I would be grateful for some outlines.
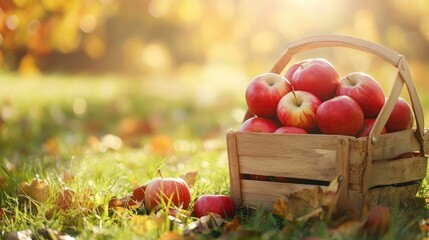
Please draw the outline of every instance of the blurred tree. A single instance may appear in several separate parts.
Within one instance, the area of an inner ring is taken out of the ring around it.
[[[411,4],[405,0],[359,1],[345,1],[335,0],[327,2],[312,0],[291,0],[283,1],[269,0],[262,2],[248,2],[237,0],[209,0],[205,1],[193,0],[56,0],[0,0],[0,61],[3,69],[18,70],[24,73],[33,73],[53,71],[103,71],[142,72],[153,71],[168,72],[183,64],[191,62],[201,64],[209,62],[222,62],[259,71],[260,66],[280,55],[284,43],[309,35],[327,33],[352,35],[385,44],[419,61],[429,61],[429,57],[426,53],[429,47],[429,3],[425,0],[417,0]]]

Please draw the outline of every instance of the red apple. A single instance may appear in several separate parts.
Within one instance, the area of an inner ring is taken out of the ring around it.
[[[137,202],[143,202],[145,197],[145,192],[147,185],[148,184],[145,184],[141,186],[134,189],[132,194],[131,196],[131,200],[133,200]]]
[[[180,178],[155,178],[148,182],[145,191],[145,206],[148,211],[156,210],[163,206],[170,204],[170,206],[180,207],[184,209],[188,209],[191,199],[191,195],[190,190],[188,186],[184,180]]]
[[[307,134],[308,132],[304,129],[296,127],[284,126],[279,128],[275,131],[273,132],[276,134]]]
[[[307,60],[303,60],[296,63],[290,66],[286,72],[284,76],[286,76],[284,77],[290,81],[292,79],[293,75],[298,68],[304,63],[309,61],[313,59],[305,59]]]
[[[413,124],[413,114],[410,106],[407,102],[406,100],[401,97],[399,97],[392,111],[392,112],[385,125],[387,132],[394,132],[412,128]]]
[[[336,70],[331,63],[324,59],[320,58],[310,59],[306,61],[303,61],[301,65],[296,69],[291,79],[289,79],[294,89],[295,90],[299,90],[306,91],[312,93],[318,97],[322,101],[324,101],[332,98],[335,96],[337,87],[339,82],[339,76]]]
[[[364,114],[365,118],[372,118],[377,116],[384,104],[385,100],[385,96],[383,90],[376,80],[369,75],[365,73],[359,72],[355,72],[347,75],[341,79],[336,92],[337,96],[345,95],[350,97],[354,99],[360,106]]]
[[[369,134],[373,127],[375,122],[376,118],[367,118],[369,119],[364,119],[364,124],[362,129],[358,136],[359,137],[369,136]],[[387,128],[383,127],[381,133],[382,134],[386,133],[386,129]]]
[[[361,130],[363,126],[364,120],[364,115],[362,110],[357,102],[351,98],[347,96],[339,96],[332,99],[326,101],[321,104],[318,109],[316,114],[318,126],[323,134],[343,135],[356,136]]]
[[[321,103],[320,99],[313,94],[303,91],[293,91],[286,94],[279,102],[277,109],[277,116],[281,123],[285,126],[296,127],[304,129],[308,132],[317,129],[316,117],[316,113],[317,109]]]
[[[261,117],[252,117],[248,119],[241,125],[241,126],[239,131],[252,132],[258,132],[273,133],[276,129],[280,127],[278,122],[269,118]]]
[[[194,215],[199,218],[204,216],[210,213],[214,213],[219,214],[222,218],[229,217],[233,217],[235,213],[236,208],[233,200],[229,196],[223,195],[213,195],[207,194],[199,196],[194,205]]]
[[[291,91],[291,86],[289,82],[283,77],[277,74],[273,73],[265,73],[257,76],[250,82],[246,90],[245,95],[246,102],[250,112],[257,116],[270,117],[275,117],[277,105],[280,99],[287,93]]]

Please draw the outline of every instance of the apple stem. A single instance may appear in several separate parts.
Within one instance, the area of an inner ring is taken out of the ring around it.
[[[157,172],[159,176],[163,179],[164,178],[162,174],[160,169],[158,169]]]

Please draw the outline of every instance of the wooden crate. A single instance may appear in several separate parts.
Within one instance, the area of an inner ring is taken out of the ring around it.
[[[282,195],[303,189],[318,186],[324,188],[336,177],[340,175],[343,180],[341,184],[342,190],[341,204],[348,204],[352,202],[358,207],[367,201],[371,205],[382,204],[390,206],[396,206],[407,199],[416,195],[420,182],[426,175],[427,162],[426,149],[428,138],[424,126],[422,109],[404,57],[390,49],[380,45],[350,37],[333,35],[326,35],[307,38],[293,43],[287,46],[287,50],[270,72],[280,73],[294,54],[309,49],[323,47],[347,47],[369,52],[381,57],[388,62],[398,68],[398,74],[384,105],[369,136],[357,138],[348,136],[315,134],[302,135],[294,134],[276,134],[229,131],[227,135],[227,146],[231,186],[231,195],[237,205],[265,206],[272,207],[274,202]],[[416,128],[388,134],[380,134],[382,130],[405,83],[409,93],[416,122]],[[259,176],[257,180],[248,176]]]

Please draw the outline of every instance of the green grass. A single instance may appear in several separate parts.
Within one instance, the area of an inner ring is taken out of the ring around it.
[[[160,237],[172,227],[177,233],[184,230],[180,225],[169,225],[165,216],[147,215],[130,210],[108,211],[108,202],[113,196],[124,197],[136,187],[156,176],[159,168],[164,176],[177,177],[189,171],[198,171],[198,180],[191,190],[193,201],[202,194],[229,194],[228,158],[226,154],[225,133],[230,128],[237,128],[244,113],[243,88],[235,88],[228,91],[219,91],[215,101],[202,102],[197,97],[198,85],[179,93],[171,92],[171,81],[162,81],[155,84],[147,80],[110,76],[70,76],[52,75],[30,79],[4,73],[0,81],[0,115],[4,122],[0,129],[0,198],[0,207],[10,212],[0,219],[0,237],[9,232],[31,229],[35,232],[46,227],[84,239],[152,239]],[[242,228],[228,235],[233,239],[245,236],[266,239],[302,238],[315,235],[327,238],[330,233],[324,221],[312,225],[288,223],[263,209],[251,210],[241,208]],[[394,213],[394,225],[384,239],[402,239],[420,234],[418,223],[424,216],[425,210],[415,211],[408,209]],[[28,204],[23,207],[23,198],[17,196],[19,184],[26,181],[31,182],[34,177],[45,179],[49,182],[50,197],[45,204]],[[77,208],[67,211],[55,211],[56,194],[63,186],[75,190],[75,199],[90,202],[92,206]],[[138,118],[147,127],[127,134],[123,127],[124,119],[131,119],[132,124]],[[214,238],[222,234],[222,229],[216,229],[208,235],[200,234],[194,235],[196,239]],[[118,136],[121,144],[119,149],[116,145],[102,140],[106,136]],[[74,181],[62,181],[62,175],[67,170],[74,176]],[[185,225],[198,219],[188,216],[183,219]]]

